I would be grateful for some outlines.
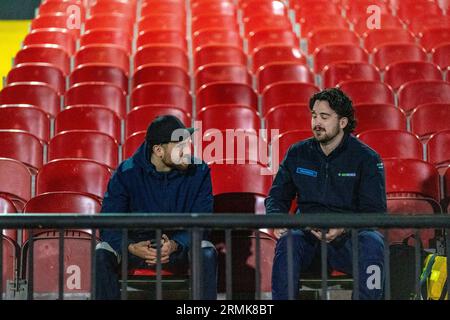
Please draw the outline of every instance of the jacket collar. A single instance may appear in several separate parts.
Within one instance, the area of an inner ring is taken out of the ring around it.
[[[339,145],[327,156],[324,153],[321,147],[320,148],[320,144],[315,138],[314,140],[314,144],[316,149],[323,158],[330,159],[334,158],[340,154],[346,149],[350,139],[351,134],[347,133],[345,133]]]

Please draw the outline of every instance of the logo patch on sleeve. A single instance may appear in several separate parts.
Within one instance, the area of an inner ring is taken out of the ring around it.
[[[348,173],[339,172],[338,175],[340,177],[356,177],[356,173],[352,172]]]
[[[304,168],[299,167],[296,169],[296,173],[309,176],[312,177],[317,177],[317,171],[312,170]]]

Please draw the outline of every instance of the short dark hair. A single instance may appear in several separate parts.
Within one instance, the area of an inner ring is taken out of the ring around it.
[[[341,90],[338,88],[327,88],[322,91],[315,94],[310,98],[309,104],[309,108],[312,110],[316,101],[327,101],[332,109],[337,113],[340,118],[345,117],[348,119],[348,123],[344,130],[345,133],[349,133],[353,132],[356,127],[357,123],[355,117],[351,99]]]

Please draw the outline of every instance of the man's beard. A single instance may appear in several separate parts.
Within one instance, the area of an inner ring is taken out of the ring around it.
[[[191,164],[190,159],[190,157],[186,158],[187,157],[183,157],[183,161],[180,162],[182,163],[174,163],[170,158],[168,159],[163,158],[162,160],[164,164],[172,169],[183,171],[184,171],[188,170]]]
[[[336,125],[330,133],[328,135],[325,130],[321,129],[320,134],[320,136],[317,135],[317,133],[316,129],[313,130],[314,136],[314,137],[320,144],[325,145],[327,144],[335,138],[339,133],[339,125]]]

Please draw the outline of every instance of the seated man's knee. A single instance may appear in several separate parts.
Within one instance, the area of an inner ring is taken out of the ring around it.
[[[292,240],[292,242],[296,244],[301,243],[303,242],[305,238],[305,234],[304,231],[300,230],[292,230],[291,234]],[[285,234],[278,239],[278,246],[283,245],[287,245],[289,236],[287,232]]]
[[[382,259],[384,256],[384,241],[383,237],[379,232],[375,231],[362,231],[359,235],[359,244],[361,253],[368,258],[377,258]]]
[[[202,244],[202,256],[205,262],[206,261],[210,261],[215,262],[217,258],[217,251],[214,245],[211,243],[207,241],[203,241]]]

